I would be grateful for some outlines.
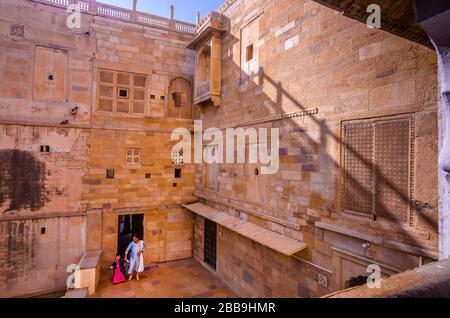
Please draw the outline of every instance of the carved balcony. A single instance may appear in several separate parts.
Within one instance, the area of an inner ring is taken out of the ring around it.
[[[215,12],[211,12],[204,20],[199,23],[196,29],[196,33],[188,48],[196,51],[195,85],[194,94],[194,104],[198,106],[206,106],[212,104],[216,106],[220,106],[221,98],[221,54],[222,36],[225,31],[223,28],[223,16],[219,13]]]

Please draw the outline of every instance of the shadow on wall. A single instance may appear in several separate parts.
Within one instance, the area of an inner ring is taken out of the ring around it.
[[[342,137],[330,130],[326,121],[313,114],[308,117],[318,128],[320,137],[311,135],[293,119],[283,119],[278,122],[273,122],[272,127],[291,127],[290,132],[295,132],[297,136],[292,137],[300,141],[300,155],[295,156],[293,162],[305,167],[304,171],[308,173],[317,171],[319,157],[326,162],[331,185],[335,184],[335,176],[338,171],[340,178],[346,180],[346,184],[351,185],[351,193],[367,198],[373,198],[374,212],[369,219],[373,220],[379,217],[398,225],[395,230],[397,234],[403,235],[406,241],[420,246],[417,238],[412,235],[406,225],[412,229],[416,223],[416,219],[420,214],[421,226],[437,230],[437,208],[426,203],[416,202],[410,192],[410,188],[401,188],[391,174],[392,170],[384,169],[368,159],[361,150],[346,142]],[[202,117],[217,124],[217,118],[223,115],[222,120],[230,120],[230,108],[226,109],[228,104],[234,104],[240,106],[241,121],[247,121],[271,115],[280,115],[287,112],[296,111],[300,112],[309,110],[297,99],[285,89],[283,83],[272,78],[261,66],[257,74],[251,74],[246,81],[246,86],[242,90],[242,70],[229,55],[221,67],[227,71],[222,76],[232,89],[222,92],[222,99],[223,111],[211,106],[203,111]],[[327,152],[329,140],[333,140],[346,155],[356,161],[360,169],[371,171],[373,177],[376,181],[376,185],[369,192],[366,184],[361,184],[361,178],[357,178],[334,158],[339,158]],[[321,208],[328,213],[340,212],[345,204],[342,203],[342,183],[334,185],[335,200]],[[393,206],[405,206],[410,210],[409,214],[416,217],[412,222],[399,219],[398,215]],[[230,48],[241,41],[228,33],[223,41]],[[279,70],[283,57],[275,58],[266,56],[266,61]],[[224,25],[226,30],[230,30],[230,20],[225,18]],[[283,163],[283,157],[288,155],[280,150],[280,162]],[[266,92],[273,88],[275,92],[271,98]],[[278,71],[277,76],[282,79],[286,77],[283,73]],[[384,196],[376,196],[382,187]],[[371,117],[367,111],[362,118]],[[255,113],[264,114],[256,118]],[[394,116],[385,115],[386,120]],[[308,221],[308,225],[313,225],[314,221]],[[409,180],[412,172],[407,171]],[[281,132],[281,141],[285,137]],[[414,165],[408,169],[414,171]],[[278,172],[276,178],[280,178],[280,172]],[[392,153],[388,153],[388,158],[393,155]],[[196,111],[197,119],[200,114]],[[337,71],[330,69],[330,73]],[[386,206],[388,200],[391,205]],[[380,116],[374,113],[373,117]],[[287,72],[295,72],[291,69]],[[416,55],[415,59],[421,58]]]

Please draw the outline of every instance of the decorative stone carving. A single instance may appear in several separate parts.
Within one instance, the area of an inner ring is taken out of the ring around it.
[[[196,72],[194,95],[194,105],[207,105],[211,103],[216,106],[220,106],[221,94],[221,54],[222,36],[225,31],[222,26],[223,17],[220,13],[212,12],[197,26],[197,32],[194,38],[187,47],[196,51]]]

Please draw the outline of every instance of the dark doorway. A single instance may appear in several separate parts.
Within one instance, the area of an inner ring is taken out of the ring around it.
[[[216,223],[213,222],[206,219],[205,218],[204,231],[204,259],[205,263],[206,263],[214,269],[216,269],[216,243],[217,227]]]
[[[117,251],[123,256],[128,245],[132,240],[132,234],[136,234],[140,236],[138,237],[143,240],[144,238],[144,228],[143,224],[144,220],[144,214],[134,214],[132,215],[120,215],[118,224],[118,246]]]

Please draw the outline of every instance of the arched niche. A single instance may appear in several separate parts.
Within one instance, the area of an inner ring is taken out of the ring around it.
[[[192,86],[190,80],[182,76],[175,76],[170,81],[168,90],[169,94],[168,109],[168,113],[169,117],[188,118],[192,118]]]

